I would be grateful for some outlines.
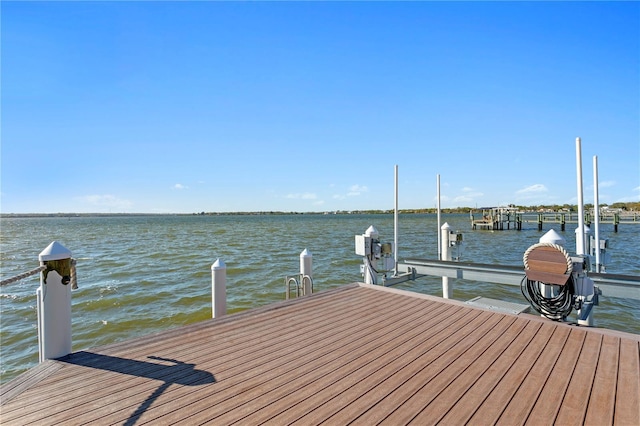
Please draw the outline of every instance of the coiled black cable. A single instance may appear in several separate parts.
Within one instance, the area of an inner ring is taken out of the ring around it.
[[[523,295],[529,302],[536,311],[547,318],[558,321],[562,320],[568,316],[571,312],[573,303],[573,296],[575,292],[574,287],[574,281],[572,276],[565,286],[553,286],[560,287],[560,291],[558,295],[549,298],[544,296],[540,290],[540,284],[545,284],[534,280],[530,280],[525,276],[521,282],[521,291]]]

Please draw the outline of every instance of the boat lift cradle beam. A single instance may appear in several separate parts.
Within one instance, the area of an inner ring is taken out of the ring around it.
[[[384,285],[390,286],[422,276],[429,276],[444,277],[511,285],[520,286],[522,280],[525,275],[523,267],[513,266],[484,264],[465,262],[457,262],[422,259],[407,259],[398,262],[397,269],[400,276],[382,281]],[[589,276],[605,297],[632,298],[640,301],[640,277],[635,276],[615,274],[589,273]]]

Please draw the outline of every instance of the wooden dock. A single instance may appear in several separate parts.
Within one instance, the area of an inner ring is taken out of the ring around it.
[[[503,230],[508,229],[522,230],[523,224],[528,223],[533,223],[537,224],[537,228],[540,232],[545,224],[559,224],[561,231],[565,231],[567,224],[578,224],[578,214],[574,212],[520,212],[510,208],[485,208],[479,216],[475,215],[473,211],[470,214],[471,225],[472,229]],[[610,213],[602,214],[599,218],[599,224],[612,224],[614,227],[614,232],[618,232],[618,228],[620,224],[640,224],[640,213],[636,212],[630,212],[625,214],[615,213]],[[593,214],[589,212],[585,212],[584,219],[585,226],[592,226]]]
[[[640,425],[640,335],[554,323],[529,314],[502,314],[472,307],[464,303],[381,287],[353,284],[340,288],[95,349],[90,349],[43,363],[1,387],[0,421],[3,425],[106,424],[278,424],[417,424],[550,424]]]

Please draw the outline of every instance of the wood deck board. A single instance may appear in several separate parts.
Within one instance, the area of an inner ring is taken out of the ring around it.
[[[479,316],[450,305],[443,314],[447,316],[451,322],[444,323],[439,317],[433,317],[432,324],[426,323],[415,329],[417,334],[408,338],[403,344],[373,361],[366,370],[343,378],[333,386],[321,389],[301,402],[295,407],[291,407],[272,419],[277,423],[287,424],[293,422],[300,424],[316,424],[328,421],[338,424],[346,424],[368,409],[373,404],[373,398],[363,397],[371,390],[383,385],[394,375],[428,351],[428,347],[432,347],[448,335],[447,326],[458,321],[468,321]],[[343,413],[344,401],[349,401],[349,413]],[[307,414],[301,416],[306,410]]]
[[[66,377],[70,377],[72,381],[76,381],[75,386],[82,391],[82,388],[90,384],[82,381],[83,377],[73,373],[69,373]],[[45,387],[46,388],[42,391],[35,393],[35,397],[34,404],[36,401],[40,404],[43,404],[44,402],[42,398],[43,393],[53,393],[55,396],[55,393]],[[57,387],[63,385],[65,389],[69,389],[73,387],[73,383],[63,382],[52,382],[51,386],[53,390]],[[146,354],[154,354],[158,349],[157,345],[151,345],[149,350]],[[101,381],[105,379],[98,377],[94,380],[98,381],[100,388],[104,388],[105,382]],[[172,341],[171,337],[166,339],[162,339],[165,345],[169,345],[169,348],[171,348],[170,342]],[[215,346],[211,348],[207,348],[210,354],[216,355],[215,351],[216,347]],[[130,355],[136,355],[129,351],[125,351]],[[30,396],[29,392],[25,392],[26,397]],[[169,356],[175,356],[175,353],[172,352]],[[178,337],[177,343],[180,344],[179,335]],[[169,335],[173,334],[170,331],[168,334]],[[145,353],[142,358],[146,358]],[[154,341],[153,337],[149,340]],[[133,375],[128,377],[132,379]],[[95,365],[100,367],[100,364]],[[198,345],[200,347],[204,345]],[[136,347],[135,343],[133,346]],[[55,401],[52,402],[55,404]],[[73,355],[75,356],[79,354]]]
[[[542,419],[550,425],[554,424],[555,419],[558,413],[571,378],[574,373],[579,354],[582,350],[586,333],[582,330],[571,330],[569,337],[552,370],[549,374],[538,399],[528,418],[535,424]]]
[[[581,425],[584,421],[592,387],[593,380],[599,359],[600,350],[603,336],[598,334],[588,333],[585,339],[585,343],[581,352],[577,356],[578,360],[572,376],[569,385],[562,402],[561,409],[556,418],[557,424],[568,425]]]
[[[292,361],[305,365],[313,361],[317,362],[328,363],[339,355],[332,354],[333,348],[325,345],[322,339],[312,345],[301,345],[297,347],[289,346],[285,355],[272,355],[270,347],[265,348],[268,358],[257,360],[248,365],[254,365],[254,369],[248,369],[242,364],[238,365],[239,370],[230,372],[229,377],[220,374],[219,386],[189,396],[189,398],[207,398],[209,403],[218,404],[223,401],[217,398],[229,399],[232,395],[234,404],[239,402],[238,395],[243,392],[248,392],[257,387],[264,386],[265,383],[275,387],[280,375],[282,380],[290,380],[294,377],[292,374],[282,375],[280,370],[293,368]],[[326,338],[332,337],[335,343],[346,348],[350,348],[350,337],[354,335],[351,327],[347,327],[340,333],[334,328],[332,322],[324,321],[330,329]],[[162,421],[172,420],[173,410],[172,406],[167,406],[157,413],[154,410],[154,415],[160,413],[165,416]],[[234,409],[231,404],[221,405],[217,408],[229,410]],[[212,416],[214,411],[207,411],[207,416]],[[366,329],[357,331],[357,333],[367,333]],[[151,417],[145,416],[141,421],[147,421]],[[195,409],[189,415],[198,415]],[[180,404],[193,402],[180,400]],[[323,338],[319,335],[314,335],[318,340]],[[300,368],[296,368],[296,374],[300,374]],[[227,378],[234,379],[230,382],[226,382]],[[372,304],[369,308],[376,307]],[[223,369],[223,365],[217,368]],[[363,314],[362,318],[367,319]]]
[[[223,320],[218,326],[214,344],[210,345],[203,344],[203,340],[209,339],[209,329],[201,326],[207,321],[187,328],[196,330],[188,333],[180,332],[183,330],[165,332],[163,336],[149,336],[128,341],[132,344],[120,343],[96,349],[102,354],[116,353],[121,357],[136,359],[144,359],[149,354],[153,354],[158,351],[165,353],[170,353],[169,358],[175,358],[181,356],[192,358],[200,351],[206,356],[222,356],[216,349],[221,349],[232,356],[237,358],[237,353],[254,344],[253,336],[257,335],[266,338],[273,337],[267,333],[269,328],[274,329],[269,324],[263,325],[261,309],[257,309],[258,313],[243,321],[228,322]],[[88,386],[87,378],[76,374],[73,370],[68,369],[52,378],[51,386],[56,387],[64,386],[65,389],[82,388]],[[47,387],[49,382],[45,381],[36,389],[24,392],[23,397],[32,396],[40,405],[48,398],[56,398]],[[340,306],[347,306],[355,300],[353,296],[346,295],[335,302]],[[242,345],[231,345],[229,339],[242,343]],[[290,334],[286,329],[280,328],[280,334]],[[248,332],[242,334],[242,327],[247,328]],[[102,381],[98,376],[93,381]],[[365,295],[362,301],[369,300]],[[123,349],[114,351],[114,347]],[[196,341],[198,344],[190,345]],[[145,340],[149,344],[144,344]]]
[[[127,404],[114,405],[122,401],[134,401],[129,396],[152,391],[158,386],[154,381],[141,381],[134,375],[123,376],[119,375],[111,375],[97,382],[92,394],[92,400],[88,401],[83,397],[89,385],[80,383],[73,395],[77,396],[78,404],[86,404],[87,412],[91,411],[93,416],[100,414],[97,408],[102,408],[102,412],[113,413],[113,407],[117,407],[121,410],[126,410]],[[261,342],[265,342],[286,345],[272,337],[273,341],[250,339],[248,344],[240,338],[236,344],[237,350],[231,354],[232,365],[243,365],[253,361],[263,353],[257,350]],[[156,343],[151,347],[151,352],[142,353],[142,359],[146,358],[145,354],[154,354],[163,358],[175,357],[173,340],[179,339],[179,335],[171,339],[164,339],[166,349]],[[216,359],[214,366],[226,365],[224,361],[230,358],[219,357],[214,347],[207,351],[205,346],[205,350],[201,350],[198,357],[186,358],[192,363],[199,364],[200,357],[212,357]],[[46,413],[48,421],[56,422],[59,417],[64,417],[64,412],[59,416],[54,415],[58,407],[55,400],[51,400],[52,405]],[[277,326],[278,322],[272,323],[269,327],[278,329],[282,339],[288,340],[292,333],[284,328]],[[170,379],[159,373],[155,374],[144,373],[140,374],[160,380]],[[101,363],[96,363],[96,367],[100,367],[104,370],[108,370],[108,361]],[[224,378],[224,367],[219,367],[223,369],[215,376],[218,381]],[[333,305],[337,310],[344,306],[338,301]],[[112,392],[119,388],[124,388],[122,392]],[[155,369],[167,369],[159,366]],[[370,299],[363,297],[364,302]],[[346,317],[346,321],[350,321],[350,317]],[[330,324],[326,324],[326,328],[330,328]],[[361,314],[366,318],[366,312]],[[261,331],[267,331],[262,326]],[[203,346],[199,341],[198,347]],[[255,349],[248,352],[248,348]],[[52,383],[54,388],[57,383]],[[66,385],[64,389],[70,389]]]
[[[434,394],[433,399],[422,396],[420,400],[424,406],[416,416],[411,419],[410,423],[420,425],[435,424],[441,420],[482,376],[514,342],[527,325],[525,321],[514,321],[503,333],[498,329],[491,330],[495,335],[493,342],[474,360],[466,365],[461,365],[456,373],[451,375],[452,379],[441,379],[442,385],[438,393],[434,387],[434,383],[430,383],[430,392]]]
[[[640,419],[640,377],[638,377],[638,371],[640,371],[640,343],[626,340],[622,340],[620,350],[620,368],[618,374],[619,381],[616,396],[615,414],[614,423],[625,424],[633,424],[634,420]],[[623,390],[626,393],[622,394]]]
[[[404,383],[397,395],[404,401],[387,416],[383,418],[385,424],[408,424],[454,380],[469,367],[472,363],[476,362],[495,341],[499,335],[505,332],[515,319],[511,317],[500,317],[497,322],[487,321],[486,331],[479,333],[480,337],[476,339],[467,337],[464,345],[457,345],[463,351],[459,352],[449,350],[441,354],[435,362],[428,367],[421,370],[408,381]],[[375,407],[370,412],[378,412],[384,414]],[[362,420],[367,421],[365,415]]]
[[[525,378],[500,417],[500,423],[514,425],[515,423],[513,419],[520,419],[519,424],[524,424],[537,400],[559,357],[566,344],[570,334],[570,330],[563,328],[557,328],[544,350],[536,361],[529,373]]]
[[[467,424],[479,406],[481,406],[487,397],[495,388],[512,367],[540,330],[541,324],[521,319],[527,323],[524,329],[501,355],[485,370],[480,378],[476,380],[472,387],[468,390],[445,412],[435,419],[443,424]]]
[[[347,373],[323,377],[311,386],[302,389],[283,407],[278,407],[278,411],[266,412],[258,417],[254,414],[246,419],[250,422],[270,420],[278,424],[288,424],[297,420],[303,424],[318,423],[323,421],[341,407],[341,401],[351,401],[353,396],[347,397],[345,392],[357,385],[364,385],[365,389],[373,387],[380,378],[375,377],[378,373],[392,370],[396,364],[399,368],[407,363],[407,359],[413,357],[416,349],[420,350],[420,343],[428,336],[442,331],[441,327],[437,322],[443,315],[454,316],[465,315],[460,309],[456,309],[457,313],[449,309],[430,319],[422,318],[412,324],[412,329],[403,333],[395,332],[392,339],[383,347],[376,348],[375,358],[364,361],[354,360]],[[301,419],[301,413],[309,413]],[[357,390],[355,397],[360,394]]]
[[[400,335],[391,328],[378,331],[373,330],[355,342],[356,349],[346,348],[343,354],[339,355],[340,362],[332,363],[321,370],[314,364],[307,365],[304,375],[296,377],[295,381],[289,382],[294,386],[274,389],[273,386],[242,398],[245,402],[242,412],[227,412],[216,420],[224,424],[242,420],[248,424],[260,424],[270,419],[286,408],[293,407],[312,396],[318,391],[329,387],[333,388],[338,380],[361,371],[364,366],[370,366],[378,356],[384,356],[385,352],[392,350],[401,343],[400,340],[408,338],[406,334]],[[420,320],[416,314],[407,320],[412,321]],[[211,413],[205,413],[206,420],[212,420]],[[290,391],[292,387],[296,392]],[[338,355],[334,351],[333,355]]]
[[[294,387],[290,383],[303,380],[313,380],[316,373],[327,374],[339,364],[335,362],[341,360],[353,352],[361,353],[372,348],[376,340],[381,336],[374,334],[379,331],[384,333],[385,329],[378,330],[370,328],[350,329],[340,341],[335,341],[335,336],[330,336],[331,340],[337,344],[328,346],[326,340],[318,340],[315,344],[318,349],[306,348],[309,352],[307,356],[303,358],[296,357],[296,372],[283,375],[276,368],[286,371],[292,367],[288,363],[280,364],[268,369],[259,376],[251,377],[252,386],[242,392],[239,399],[238,393],[234,393],[235,404],[242,406],[246,412],[246,405],[270,391],[279,392],[288,392],[286,386]],[[217,415],[227,413],[229,408],[222,412],[208,411],[204,413],[196,413],[204,420],[210,419]],[[407,305],[408,321],[413,316],[411,306]],[[400,325],[405,319],[400,315],[390,319],[400,321]],[[195,417],[188,419],[192,422],[200,417]]]
[[[619,348],[620,340],[609,336],[604,336],[600,354],[600,358],[596,370],[593,389],[590,396],[585,423],[597,425],[602,424],[612,424],[613,422],[618,374]],[[622,398],[626,398],[626,395],[621,395]]]
[[[290,424],[345,423],[432,424],[552,423],[555,415],[556,424],[590,423],[640,424],[640,337],[621,333],[607,333],[554,323],[525,315],[499,314],[432,297],[370,286],[349,285],[338,289],[160,333],[73,354],[67,358],[44,363],[1,388],[0,423],[5,424],[232,424]]]
[[[337,344],[327,344],[327,340],[320,340],[315,343],[316,348],[309,348],[309,358],[299,360],[295,372],[291,372],[291,366],[287,364],[282,365],[278,368],[269,368],[259,376],[251,377],[250,385],[234,393],[234,406],[227,406],[192,414],[189,418],[183,419],[187,423],[194,423],[208,421],[214,419],[218,422],[226,423],[224,419],[219,419],[218,416],[229,417],[252,412],[251,406],[258,407],[269,406],[265,401],[279,400],[290,394],[294,388],[297,394],[306,383],[312,383],[324,376],[330,375],[344,364],[355,359],[364,360],[368,354],[372,353],[377,345],[384,344],[384,340],[396,324],[400,326],[404,325],[415,319],[420,310],[413,311],[412,306],[405,304],[405,313],[391,316],[390,323],[380,327],[370,325],[359,330],[353,329]],[[335,342],[335,336],[331,336],[331,340]],[[236,407],[240,408],[233,412]]]
[[[421,388],[445,369],[460,356],[467,351],[501,320],[501,316],[484,311],[480,316],[456,330],[451,330],[450,335],[424,354],[415,362],[405,368],[398,374],[394,376],[394,380],[387,386],[376,389],[377,393],[385,396],[356,420],[356,424],[374,424],[384,420],[401,406],[405,408],[403,404],[407,401]]]

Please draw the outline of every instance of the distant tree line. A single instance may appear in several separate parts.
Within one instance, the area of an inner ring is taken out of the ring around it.
[[[0,213],[0,218],[27,217],[81,217],[90,216],[99,217],[122,216],[161,216],[166,215],[170,216],[193,215],[207,216],[220,215],[277,215],[332,214],[393,214],[393,209],[374,209],[370,210],[343,210],[324,212],[267,211],[219,212],[177,213],[156,214],[158,213],[29,213],[25,214],[19,213]],[[560,205],[545,205],[519,206],[511,204],[507,206],[522,212],[536,212],[540,211],[555,212],[577,212],[577,205],[564,204]],[[600,209],[605,208],[627,212],[640,212],[640,202],[617,202],[610,205],[606,204],[600,204]],[[440,211],[445,214],[467,214],[471,211],[481,211],[482,207],[458,207],[454,208],[444,208]],[[433,214],[437,213],[437,208],[423,208],[421,209],[400,209],[399,212],[403,214]],[[585,210],[593,210],[593,204],[585,204]]]
[[[393,213],[394,209],[372,209],[370,210],[342,210],[327,212],[303,212],[268,211],[246,212],[229,212],[225,213],[215,212],[206,212],[194,213],[198,215],[282,215],[305,214],[389,214]],[[564,211],[575,212],[578,210],[577,205],[564,204],[562,205],[545,205],[519,206],[511,203],[508,207],[518,209],[516,210],[525,212],[540,211],[551,211],[555,212]],[[640,211],[640,202],[630,202],[628,203],[599,204],[601,208],[618,209],[624,211]],[[447,214],[467,214],[471,211],[478,211],[483,208],[461,207],[454,208],[442,208],[441,212]],[[400,209],[398,213],[407,214],[433,214],[437,213],[437,208],[423,208],[421,209]],[[593,204],[585,204],[584,208],[588,210],[593,209]]]

